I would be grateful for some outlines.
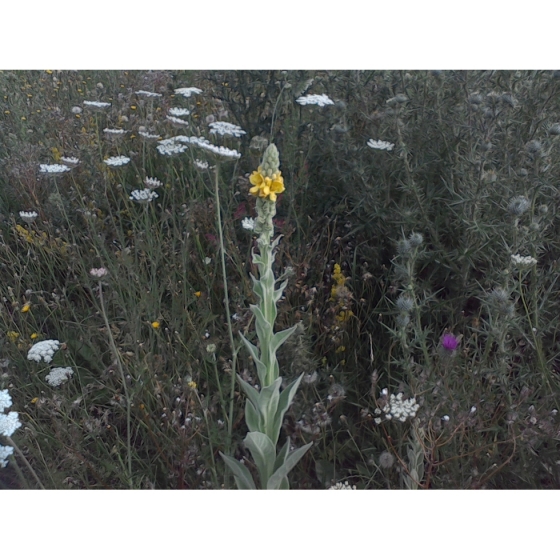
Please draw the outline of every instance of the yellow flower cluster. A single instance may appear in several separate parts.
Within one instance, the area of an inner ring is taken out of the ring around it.
[[[275,202],[277,198],[277,194],[283,193],[285,189],[284,184],[284,180],[279,170],[270,177],[263,175],[262,166],[259,166],[257,170],[252,173],[249,179],[250,183],[254,186],[248,191],[255,196],[263,198],[269,198],[270,201]]]
[[[18,224],[15,227],[16,232],[20,238],[33,245],[36,247],[40,247],[47,252],[51,251],[55,251],[62,255],[66,255],[68,244],[59,238],[50,238],[46,232],[37,232],[26,228]]]

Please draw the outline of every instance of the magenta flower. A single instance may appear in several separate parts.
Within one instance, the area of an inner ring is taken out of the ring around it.
[[[450,352],[453,352],[458,346],[458,339],[452,334],[444,334],[441,342],[444,349]]]

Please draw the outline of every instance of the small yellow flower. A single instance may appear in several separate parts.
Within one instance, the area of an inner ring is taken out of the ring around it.
[[[202,292],[200,291],[198,291],[194,293],[195,296],[199,298],[200,296],[201,298]]]
[[[153,321],[151,324],[151,326],[155,329],[159,329],[161,325],[159,321]]]
[[[335,351],[335,353],[340,353],[345,352],[346,349],[344,345],[340,345],[342,346],[337,347]]]
[[[190,389],[194,390],[198,387],[197,386],[196,382],[192,381],[189,381],[187,384],[187,385]]]
[[[8,331],[6,334],[8,338],[11,342],[15,342],[18,338],[20,336],[19,333],[18,333],[14,331]]]
[[[139,406],[140,410],[144,410],[145,408],[145,406],[142,402]]]
[[[30,400],[31,404],[33,404],[37,403],[39,399],[37,398],[39,397],[34,397],[31,401]]]
[[[47,75],[48,74],[52,74],[54,72],[51,70],[46,70]]]
[[[30,336],[31,340],[34,340],[38,338],[39,336],[39,334],[37,333],[32,333]]]
[[[130,108],[132,109],[130,110],[135,110],[138,108],[134,105],[133,104]]]
[[[277,195],[285,191],[283,176],[281,176],[281,172],[275,173],[270,177],[262,175],[262,166],[259,166],[257,171],[254,171],[249,178],[251,184],[254,185],[249,192],[254,195],[263,198],[269,197],[272,202],[276,201]]]
[[[31,305],[28,303],[27,303],[22,307],[21,312],[23,313],[27,313],[31,309]]]

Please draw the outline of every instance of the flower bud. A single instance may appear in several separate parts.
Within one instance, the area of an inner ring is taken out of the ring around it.
[[[279,154],[275,144],[270,144],[267,148],[263,156],[262,165],[263,175],[268,177],[272,177],[273,175],[278,173],[280,164],[279,159]]]

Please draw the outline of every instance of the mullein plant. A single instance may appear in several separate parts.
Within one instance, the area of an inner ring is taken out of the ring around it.
[[[245,447],[250,451],[259,474],[260,489],[289,489],[289,484],[287,475],[310,447],[312,443],[291,451],[289,438],[277,453],[277,446],[284,416],[292,402],[303,375],[294,380],[281,392],[282,378],[279,374],[279,368],[276,352],[296,329],[297,325],[276,333],[273,326],[277,315],[277,304],[289,280],[285,280],[275,289],[276,280],[272,268],[281,235],[272,241],[274,231],[273,218],[276,213],[277,195],[285,190],[283,178],[279,169],[279,155],[275,144],[270,144],[264,153],[261,165],[250,177],[252,187],[249,192],[257,197],[256,205],[257,217],[254,230],[259,236],[257,243],[259,252],[252,255],[253,262],[258,268],[259,278],[251,277],[258,304],[250,306],[255,322],[258,346],[240,335],[256,366],[260,386],[258,390],[238,376],[238,380],[246,395],[245,418],[249,431],[244,440]],[[233,473],[238,489],[257,489],[257,485],[247,467],[231,457],[220,454]]]

